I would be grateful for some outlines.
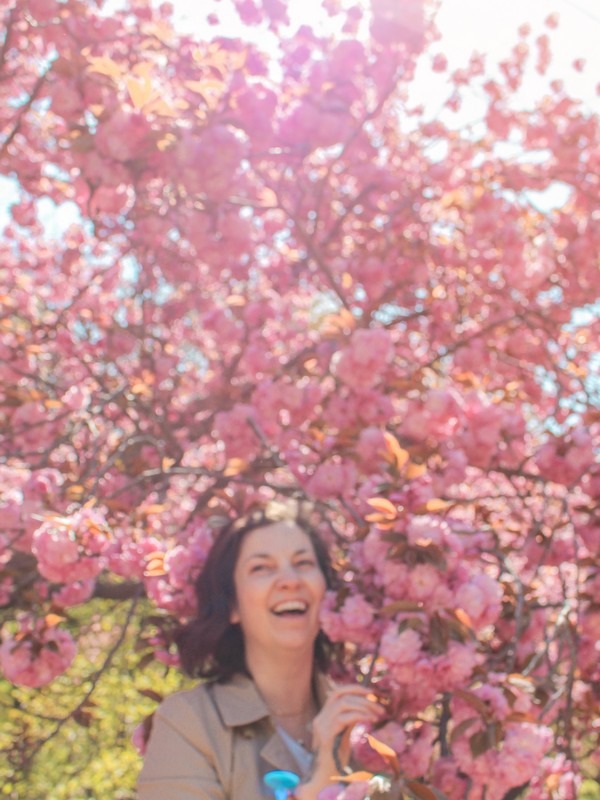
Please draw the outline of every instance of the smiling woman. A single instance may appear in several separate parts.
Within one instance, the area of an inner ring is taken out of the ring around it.
[[[199,616],[181,631],[178,641],[183,665],[190,674],[208,679],[193,689],[168,698],[156,712],[139,785],[139,800],[198,800],[256,798],[268,796],[263,777],[273,770],[291,770],[302,779],[295,793],[300,800],[313,800],[337,772],[334,754],[338,738],[358,723],[378,721],[384,710],[359,685],[333,686],[326,676],[333,649],[319,626],[319,609],[326,590],[334,584],[326,546],[300,513],[269,509],[234,522],[218,536],[196,585]],[[349,748],[343,743],[339,749],[343,762]]]

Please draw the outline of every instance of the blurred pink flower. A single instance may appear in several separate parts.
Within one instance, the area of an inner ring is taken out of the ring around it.
[[[117,108],[109,118],[99,124],[96,136],[96,146],[100,154],[106,157],[111,158],[118,162],[125,162],[136,158],[140,156],[144,148],[150,141],[151,129],[146,115],[137,111],[131,111],[124,108]]]
[[[447,652],[435,659],[435,679],[438,689],[442,691],[449,691],[455,688],[464,686],[468,681],[475,667],[482,661],[482,657],[477,653],[474,645],[451,641],[448,645]]]
[[[74,606],[84,602],[90,598],[94,590],[95,582],[92,578],[84,581],[77,581],[63,586],[52,594],[52,603],[61,608],[66,608]]]
[[[336,364],[335,373],[342,382],[351,387],[358,390],[374,387],[378,383],[383,372],[392,356],[393,349],[392,342],[389,332],[379,328],[374,329],[360,329],[355,331],[351,338],[350,345],[342,351]]]
[[[564,437],[552,439],[540,447],[535,458],[541,476],[552,481],[569,486],[582,477],[594,462],[594,444],[589,432],[582,428],[576,428]]]
[[[503,594],[503,590],[500,584],[485,573],[481,573],[470,578],[468,582],[459,586],[455,596],[456,605],[468,614],[475,629],[479,629],[496,621],[500,614]]]
[[[109,532],[103,515],[95,509],[83,509],[68,517],[54,517],[43,522],[34,534],[32,550],[38,560],[38,568],[41,574],[49,580],[64,583],[71,583],[75,580],[85,581],[98,575],[105,566],[105,559],[102,554],[107,549]]]
[[[318,499],[327,499],[343,497],[351,493],[357,480],[357,472],[355,466],[350,462],[339,462],[329,461],[320,464],[306,484],[306,490],[309,494]]]
[[[69,667],[76,654],[76,645],[69,633],[57,627],[48,627],[43,620],[37,620],[33,625],[29,619],[22,623],[18,636],[10,635],[5,636],[0,647],[0,667],[6,679],[15,684],[36,688],[48,684]]]
[[[385,630],[381,639],[380,652],[381,656],[394,667],[410,665],[415,663],[420,656],[421,646],[421,640],[419,635],[415,630],[408,628],[399,633],[397,623],[390,623]],[[394,678],[398,672],[394,668]]]

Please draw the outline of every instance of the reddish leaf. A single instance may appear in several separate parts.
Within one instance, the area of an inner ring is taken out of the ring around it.
[[[466,702],[478,711],[483,717],[488,717],[490,712],[486,703],[473,693],[466,690],[456,689],[453,693]]]
[[[475,723],[480,722],[480,717],[470,717],[472,718],[465,719],[454,728],[450,737],[450,742],[452,744],[464,735],[467,730]]]
[[[420,800],[440,800],[440,795],[429,787],[417,781],[407,781],[406,786],[413,795]]]
[[[379,610],[379,614],[392,616],[398,613],[405,612],[419,612],[423,611],[423,604],[419,602],[406,600],[399,600],[385,605]]]

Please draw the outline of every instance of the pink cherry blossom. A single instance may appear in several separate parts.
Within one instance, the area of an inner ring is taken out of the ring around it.
[[[0,601],[5,619],[0,660],[7,678],[39,686],[67,668],[73,639],[97,637],[92,613],[106,598],[140,598],[157,609],[127,633],[124,645],[172,669],[179,663],[169,632],[196,612],[193,583],[220,526],[279,497],[311,500],[311,518],[329,545],[338,582],[322,603],[322,627],[334,642],[351,642],[335,666],[343,679],[366,672],[388,702],[389,719],[379,732],[400,755],[402,772],[461,800],[501,800],[516,783],[529,781],[532,798],[563,800],[576,793],[588,738],[596,733],[593,690],[599,679],[598,454],[600,431],[593,372],[598,352],[598,119],[553,70],[553,31],[560,20],[520,26],[500,63],[471,52],[449,70],[437,117],[418,89],[422,64],[438,74],[449,68],[433,5],[417,0],[373,0],[368,4],[323,0],[327,25],[289,28],[285,0],[235,0],[236,37],[182,32],[173,24],[171,4],[140,0],[110,14],[97,3],[81,3],[72,15],[59,0],[18,0],[5,15],[6,39],[0,60],[0,163],[11,184],[0,239]],[[478,97],[477,127],[468,133],[457,110],[469,107],[471,95]],[[33,730],[34,696],[15,716],[17,726]],[[373,795],[372,786],[332,787],[330,794]],[[526,106],[520,98],[532,76],[540,90]],[[277,48],[261,47],[257,25],[276,37]],[[566,197],[556,208],[547,206],[556,185]],[[17,739],[10,763],[22,763]]]
[[[406,629],[399,633],[396,625],[390,623],[386,628],[381,638],[380,651],[382,657],[394,667],[394,675],[398,680],[398,666],[409,667],[415,663],[419,657],[422,643],[420,638],[417,632],[411,629]],[[409,673],[404,673],[408,677]]]
[[[63,586],[52,595],[52,601],[54,605],[60,608],[68,608],[85,602],[92,596],[94,589],[94,579],[90,579],[82,581],[77,581]]]
[[[104,122],[99,125],[96,137],[96,145],[100,154],[113,159],[118,162],[126,162],[140,156],[149,143],[150,129],[147,118],[143,113],[131,111],[124,109],[118,109]]]
[[[463,583],[459,588],[455,596],[455,601],[461,609],[467,612],[471,621],[476,628],[480,628],[492,623],[497,619],[501,611],[501,603],[503,596],[503,590],[499,583],[484,573],[479,573],[471,578],[467,583]]]
[[[467,684],[475,668],[481,661],[481,657],[477,654],[476,649],[472,644],[463,644],[452,641],[448,645],[447,652],[435,659],[435,682],[440,690],[447,691],[463,686]]]
[[[343,350],[336,365],[336,373],[342,382],[351,387],[358,390],[371,388],[379,382],[380,377],[392,355],[392,341],[389,334],[385,331],[380,329],[359,329],[353,334],[349,347]]]
[[[329,461],[318,466],[311,478],[307,481],[306,488],[307,492],[314,497],[319,499],[336,498],[349,494],[353,489],[357,476],[356,470],[352,463],[346,463]]]
[[[568,485],[580,478],[583,474],[594,462],[594,454],[592,440],[588,432],[581,428],[577,428],[561,439],[549,441],[540,448],[536,455],[536,462],[542,475],[563,484]]]
[[[98,575],[104,567],[105,562],[103,554],[108,542],[108,532],[104,518],[100,513],[93,510],[84,509],[69,517],[58,517],[44,521],[34,533],[32,550],[38,560],[38,567],[42,575],[50,580],[65,583],[71,582],[74,577],[83,581]]]
[[[18,636],[6,635],[0,645],[0,667],[6,679],[16,684],[35,688],[48,684],[69,667],[76,653],[76,645],[68,631],[55,627],[47,627],[42,619],[34,623],[30,621],[22,623]]]

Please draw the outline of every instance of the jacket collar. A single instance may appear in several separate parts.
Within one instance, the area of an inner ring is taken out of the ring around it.
[[[229,727],[245,726],[256,722],[269,716],[269,711],[250,676],[237,673],[231,680],[224,684],[216,683],[213,686],[215,701],[225,723]]]
[[[249,676],[237,674],[226,684],[213,683],[214,698],[225,724],[229,727],[242,727],[251,725],[261,720],[269,718],[269,711],[255,684]],[[273,768],[302,772],[277,730],[272,727],[272,734],[261,749],[260,756]],[[316,689],[319,706],[323,704],[333,684],[325,675],[318,673],[316,677]],[[308,777],[301,774],[302,779]]]
[[[213,688],[215,700],[225,724],[229,727],[245,726],[256,722],[269,716],[269,711],[254,682],[249,676],[237,673],[227,684],[214,683]],[[316,674],[316,688],[319,707],[323,704],[333,685],[329,678],[320,672]]]

